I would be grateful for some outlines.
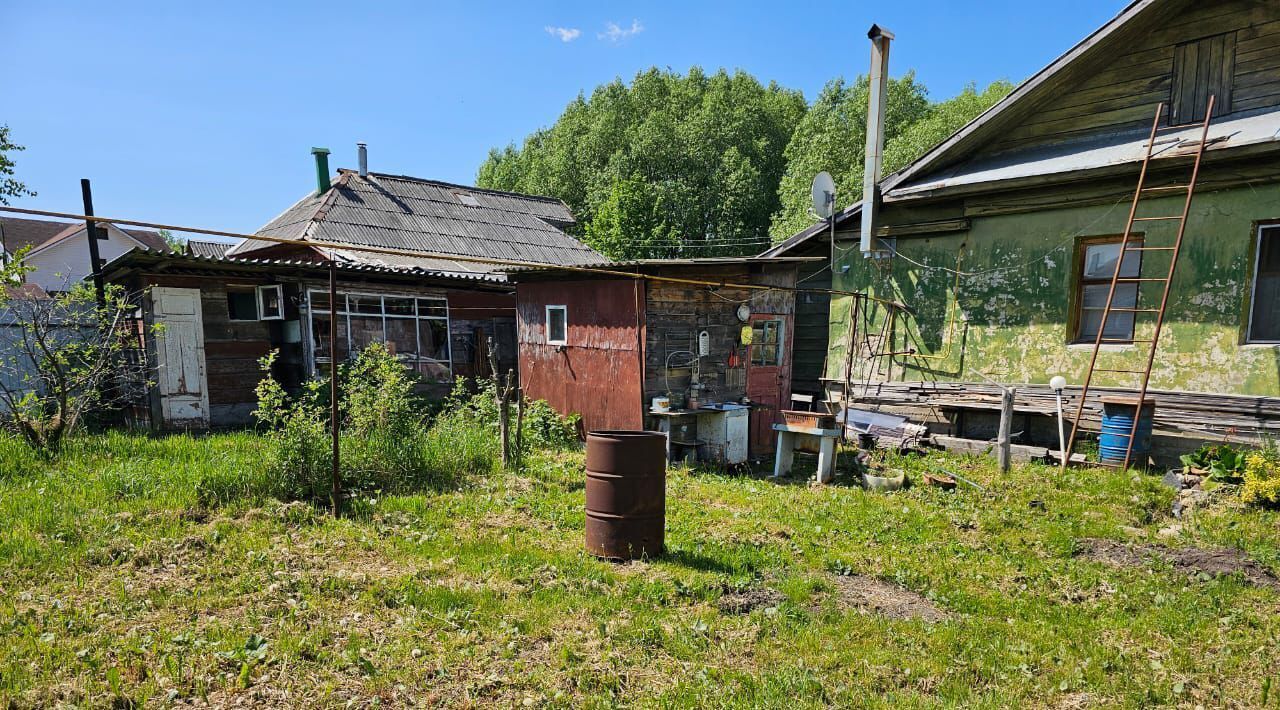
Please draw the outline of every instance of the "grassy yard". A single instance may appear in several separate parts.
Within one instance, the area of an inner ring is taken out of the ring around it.
[[[1172,528],[1172,496],[1154,477],[1103,470],[1060,471],[1029,465],[1001,478],[986,461],[938,456],[937,461],[986,487],[872,494],[842,482],[822,487],[674,469],[668,484],[667,556],[647,562],[614,565],[584,554],[581,454],[544,453],[531,460],[527,473],[473,478],[454,491],[363,497],[348,518],[336,521],[305,504],[261,499],[247,483],[243,497],[213,502],[200,494],[204,480],[240,470],[251,483],[263,457],[263,439],[238,434],[159,440],[117,434],[77,439],[59,460],[46,463],[10,444],[0,456],[0,706],[117,705],[369,706],[373,705],[795,707],[828,705],[918,707],[1252,706],[1280,704],[1280,589],[1235,575],[1193,574],[1170,562],[1144,556],[1120,567],[1080,555],[1092,538],[1181,548],[1222,546],[1243,551],[1272,573],[1280,569],[1280,515],[1219,502]]]

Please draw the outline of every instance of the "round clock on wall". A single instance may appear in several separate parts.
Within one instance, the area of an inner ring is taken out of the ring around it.
[[[749,320],[751,313],[750,307],[746,302],[738,306],[736,314],[739,321],[744,323]]]

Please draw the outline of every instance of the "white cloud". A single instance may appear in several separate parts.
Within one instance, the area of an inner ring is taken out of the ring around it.
[[[546,26],[544,31],[558,38],[564,43],[572,42],[581,36],[581,30],[577,28],[573,28],[550,26]]]
[[[630,27],[624,28],[613,22],[607,22],[605,31],[597,35],[599,39],[606,39],[612,42],[617,43],[627,39],[643,31],[644,27],[638,20],[633,19]]]

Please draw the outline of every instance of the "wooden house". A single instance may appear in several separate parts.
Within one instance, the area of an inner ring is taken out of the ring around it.
[[[949,432],[980,438],[992,436],[997,398],[991,380],[1017,385],[1016,410],[1026,418],[1013,426],[1028,441],[1057,448],[1057,428],[1047,416],[1055,409],[1047,383],[1055,374],[1067,377],[1069,397],[1085,378],[1158,103],[1165,103],[1141,206],[1135,234],[1149,248],[1124,255],[1122,274],[1166,275],[1177,223],[1160,216],[1180,214],[1210,95],[1216,99],[1151,380],[1156,408],[1157,453],[1186,449],[1201,439],[1247,438],[1280,431],[1280,56],[1280,3],[1264,0],[1139,0],[1017,88],[1003,100],[909,166],[881,181],[872,233],[877,236],[870,255],[856,249],[861,215],[839,228],[835,288],[881,295],[911,307],[891,316],[882,308],[853,308],[846,297],[833,300],[826,381],[833,399],[904,411]],[[1118,304],[1131,310],[1109,319],[1101,356],[1109,369],[1142,372],[1163,284],[1132,281],[1118,286]],[[1133,390],[1138,380],[1129,372],[1096,373],[1097,394]],[[802,240],[777,253],[794,253]]]
[[[139,296],[143,323],[164,325],[160,333],[148,336],[142,346],[154,373],[146,407],[157,428],[194,429],[243,426],[252,423],[256,383],[265,376],[258,361],[273,349],[279,352],[272,374],[291,389],[315,375],[325,376],[330,359],[329,334],[335,320],[329,306],[328,265],[310,260],[242,259],[141,250],[125,254],[105,266],[104,278]],[[373,342],[383,342],[399,360],[422,376],[431,391],[444,391],[456,376],[487,375],[485,344],[490,336],[500,339],[501,367],[515,367],[513,295],[510,286],[497,279],[344,262],[337,266],[339,302],[336,312],[338,357],[344,360]]]
[[[772,450],[777,412],[789,407],[797,270],[812,260],[799,257],[772,259],[748,257],[632,261],[592,265],[608,274],[551,268],[518,270],[509,274],[516,287],[520,380],[528,397],[546,400],[562,413],[581,415],[584,430],[659,428],[651,413],[655,398],[666,398],[674,410],[691,409],[690,405],[751,402],[750,449],[756,455]]]
[[[456,376],[488,375],[491,341],[500,370],[515,368],[515,291],[500,271],[503,261],[557,265],[600,261],[604,258],[563,231],[574,220],[567,207],[557,200],[361,170],[342,170],[331,180],[325,149],[314,149],[318,187],[244,241],[231,246],[204,242],[188,244],[186,252],[133,251],[114,260],[105,269],[108,279],[144,296],[141,304],[145,321],[165,325],[163,332],[146,343],[148,361],[154,364],[157,384],[151,395],[152,422],[167,428],[246,425],[255,406],[254,385],[261,377],[257,359],[274,349],[280,350],[275,373],[288,385],[297,385],[330,363],[329,331],[337,326],[337,358],[347,359],[373,342],[382,343],[437,391],[447,389]],[[339,302],[331,309],[328,288],[329,262],[337,264]],[[362,145],[360,165],[368,164]]]

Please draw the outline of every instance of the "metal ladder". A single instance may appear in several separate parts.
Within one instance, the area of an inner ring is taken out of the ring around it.
[[[1093,377],[1095,372],[1140,375],[1133,419],[1122,468],[1129,468],[1155,357],[1161,334],[1172,283],[1183,241],[1187,219],[1195,190],[1216,99],[1210,95],[1196,150],[1189,184],[1147,188],[1145,184],[1157,137],[1161,132],[1186,130],[1187,126],[1159,128],[1165,107],[1163,102],[1158,105],[1142,164],[1101,320],[1099,324],[1085,380],[1076,409],[1062,464],[1064,470],[1070,461]],[[1149,346],[1143,370],[1097,368],[1098,354],[1104,344],[1144,344]],[[1136,334],[1137,314],[1156,314],[1154,329],[1149,339],[1105,337],[1111,313],[1132,313]],[[1142,277],[1140,261],[1138,275],[1131,277],[1121,276],[1129,252],[1146,252],[1150,251],[1172,252],[1167,274],[1162,277]],[[1175,193],[1185,191],[1186,196],[1181,213],[1177,215],[1137,217],[1139,205],[1146,196]],[[1136,222],[1178,221],[1177,234],[1173,246],[1148,246],[1144,236],[1134,240],[1133,231]],[[1138,308],[1143,283],[1163,283],[1163,289],[1159,308]],[[1135,283],[1133,307],[1113,306],[1118,284]],[[1116,464],[1100,462],[1098,465],[1111,466]]]

